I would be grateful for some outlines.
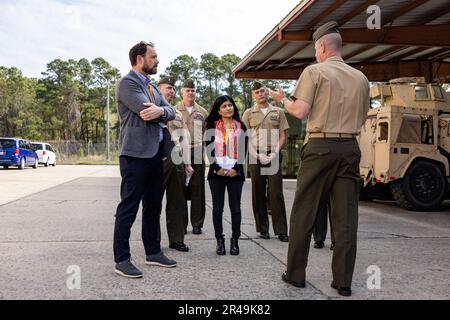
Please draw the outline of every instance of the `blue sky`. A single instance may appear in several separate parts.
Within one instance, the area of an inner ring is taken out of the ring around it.
[[[142,40],[155,42],[160,59],[160,70],[161,74],[171,61],[181,54],[188,54],[198,58],[204,53],[211,52],[219,56],[228,53],[234,53],[242,57],[246,54],[279,22],[298,4],[300,0],[228,0],[224,1],[204,0],[137,0],[131,1],[105,0],[0,0],[0,66],[17,67],[27,76],[39,77],[41,72],[45,71],[47,63],[57,58],[66,59],[74,59],[103,57],[124,74],[129,70],[128,52],[132,45]]]

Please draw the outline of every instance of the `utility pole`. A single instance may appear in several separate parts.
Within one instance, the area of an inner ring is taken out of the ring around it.
[[[106,136],[107,156],[107,161],[109,164],[110,160],[110,84],[108,80],[107,85],[107,112],[106,121],[107,123],[106,128],[107,126],[106,132]]]

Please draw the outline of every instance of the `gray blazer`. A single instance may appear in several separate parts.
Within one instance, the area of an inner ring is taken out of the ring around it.
[[[120,152],[120,156],[127,156],[139,158],[152,158],[156,156],[160,145],[160,122],[165,123],[175,119],[175,110],[164,98],[157,88],[153,85],[153,90],[157,106],[163,107],[165,112],[164,116],[156,120],[149,122],[145,122],[139,115],[146,107],[142,104],[150,102],[150,94],[148,90],[134,71],[130,71],[130,73],[121,79],[117,84],[116,97],[118,111],[120,123],[120,136],[119,140]]]

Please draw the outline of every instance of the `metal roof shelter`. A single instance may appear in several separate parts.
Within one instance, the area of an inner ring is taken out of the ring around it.
[[[346,62],[365,73],[370,81],[387,81],[393,78],[415,76],[424,76],[427,81],[438,80],[446,83],[450,78],[450,0],[303,0],[233,69],[237,79],[281,79],[290,80],[297,79],[305,67],[315,62],[315,54],[312,34],[317,26],[331,20],[338,21],[344,42],[343,57]],[[368,30],[367,21],[370,16],[367,12],[367,8],[372,5],[378,5],[381,10],[381,30]]]

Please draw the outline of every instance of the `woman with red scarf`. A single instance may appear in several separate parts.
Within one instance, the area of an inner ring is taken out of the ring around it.
[[[241,235],[241,198],[243,185],[245,181],[244,166],[246,155],[246,126],[240,121],[239,111],[233,99],[229,96],[225,95],[217,98],[213,105],[210,113],[206,120],[207,138],[206,146],[210,164],[208,179],[212,195],[213,205],[213,220],[217,245],[216,251],[218,255],[226,255],[225,242],[223,231],[223,215],[225,192],[227,189],[232,223],[232,234],[230,250],[230,255],[239,255],[240,251],[238,241]]]

